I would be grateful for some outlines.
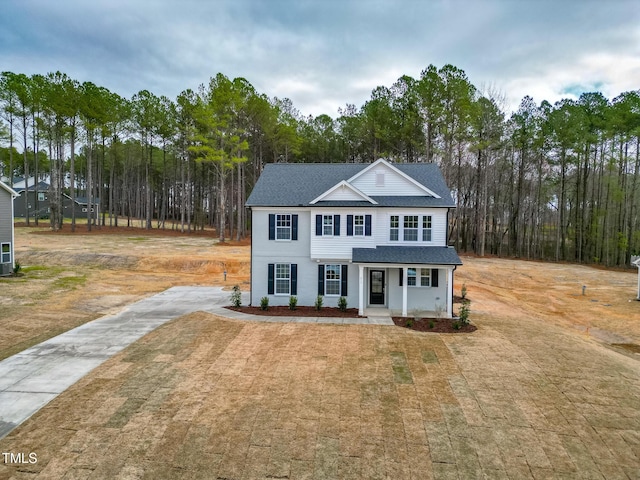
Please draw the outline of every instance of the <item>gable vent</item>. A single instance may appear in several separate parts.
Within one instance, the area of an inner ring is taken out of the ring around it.
[[[378,171],[375,175],[376,180],[375,185],[379,187],[383,187],[385,184],[385,176],[384,172]]]

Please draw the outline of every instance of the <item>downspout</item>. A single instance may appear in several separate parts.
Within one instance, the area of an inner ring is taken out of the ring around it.
[[[457,265],[454,265],[453,268],[451,276],[451,289],[450,293],[451,299],[450,297],[451,304],[452,318],[453,316],[453,307],[454,293],[455,273],[456,268],[457,270]]]
[[[249,306],[252,306],[253,282],[252,272],[253,262],[254,261],[253,256],[253,231],[252,212],[251,207],[247,207],[249,211],[249,219],[251,223],[251,231],[250,254],[250,291]]]

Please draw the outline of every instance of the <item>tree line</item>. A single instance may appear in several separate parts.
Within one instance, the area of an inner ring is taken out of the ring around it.
[[[439,69],[431,64],[416,78],[401,76],[393,85],[376,87],[362,106],[347,104],[337,115],[302,116],[289,99],[271,98],[256,91],[247,80],[217,75],[195,90],[184,90],[175,100],[143,90],[129,99],[89,82],[81,83],[60,72],[29,76],[4,71],[0,77],[0,134],[5,146],[0,148],[0,167],[6,177],[46,174],[50,175],[51,227],[62,226],[61,194],[86,196],[90,205],[100,200],[101,216],[87,220],[87,228],[141,221],[147,228],[180,228],[183,232],[214,225],[221,239],[245,237],[249,220],[242,205],[266,162],[371,162],[382,156],[396,162],[435,162],[440,166],[458,207],[450,217],[450,242],[464,252],[624,266],[640,249],[640,91],[629,91],[609,100],[600,92],[583,93],[579,98],[537,104],[526,96],[514,113],[508,115],[499,95],[477,89],[462,70],[448,64]]]

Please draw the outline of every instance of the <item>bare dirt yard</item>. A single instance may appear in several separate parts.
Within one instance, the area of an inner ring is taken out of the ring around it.
[[[640,355],[635,350],[640,343],[640,302],[635,301],[636,272],[610,271],[581,266],[496,259],[462,258],[465,265],[456,271],[456,294],[465,282],[471,302],[471,321],[479,328],[471,334],[419,333],[395,326],[270,323],[231,320],[199,312],[167,323],[107,361],[46,406],[0,442],[0,452],[37,453],[37,463],[8,463],[0,457],[0,479],[64,478],[341,479],[557,478],[640,479]],[[222,285],[222,270],[227,267],[229,285],[248,281],[248,245],[219,245],[208,236],[157,236],[138,231],[86,235],[46,234],[18,228],[16,256],[26,268],[25,277],[0,281],[0,347],[5,355],[172,285]]]

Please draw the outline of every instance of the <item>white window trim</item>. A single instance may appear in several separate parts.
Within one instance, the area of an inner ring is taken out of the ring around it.
[[[396,215],[394,214],[389,216],[389,241],[392,242],[399,242],[401,237],[400,236],[401,227],[400,226],[400,221],[401,215]],[[398,226],[396,227],[392,227],[391,224],[393,217],[397,217],[398,219]],[[391,232],[395,230],[396,232],[397,230],[397,239],[392,239],[391,236]]]
[[[322,236],[325,237],[330,237],[334,236],[335,226],[335,215],[333,214],[323,214],[322,217]],[[331,229],[331,234],[325,233],[325,228],[330,226],[329,225],[325,223],[325,218],[328,217],[332,220],[330,225]]]
[[[421,242],[433,242],[433,220],[432,215],[422,215]],[[428,231],[429,235],[429,240],[425,240],[425,235]],[[427,223],[428,227],[424,227],[425,223]]]
[[[277,262],[274,266],[274,296],[291,296],[291,264],[283,263],[278,264]],[[288,289],[286,293],[278,293],[278,280],[288,280]],[[281,265],[285,265],[289,267],[288,273],[288,277],[278,277],[278,266],[283,266]]]
[[[402,215],[402,238],[404,242],[410,242],[412,243],[422,241],[419,235],[420,231],[420,215]],[[416,217],[416,227],[414,228],[410,227],[406,227],[406,219],[409,217]],[[407,230],[415,231],[416,240],[410,240],[406,239],[406,234]]]
[[[287,242],[292,240],[292,214],[275,214],[275,241]],[[278,221],[280,217],[289,217],[289,226],[278,226]],[[278,238],[278,228],[282,229],[286,229],[288,232],[288,238]]]
[[[324,288],[325,296],[332,297],[340,297],[342,292],[342,264],[325,264],[324,281]],[[338,294],[329,294],[327,286],[329,282],[337,282],[338,286]],[[328,279],[329,267],[337,267],[337,279]]]
[[[366,236],[365,235],[365,215],[359,214],[353,216],[353,236],[362,237]],[[356,221],[357,217],[362,219],[362,223],[360,225],[356,225]],[[356,227],[361,227],[362,229],[362,233],[356,233]]]
[[[431,269],[427,268],[415,267],[407,267],[407,286],[410,288],[431,288]],[[429,285],[422,285],[422,278],[429,278]],[[416,283],[413,285],[408,281],[412,278],[414,278]],[[410,270],[415,270],[413,275],[410,274]],[[423,275],[423,271],[427,271],[427,275]]]
[[[0,263],[3,263],[8,264],[12,263],[12,256],[11,243],[9,242],[2,242],[0,245]],[[4,260],[3,262],[3,258],[5,254],[8,254],[9,260],[5,262]],[[8,247],[8,252],[6,253],[4,252],[4,248],[6,244]]]
[[[431,286],[431,269],[427,268],[420,268],[420,276],[419,274],[420,280],[420,287],[425,288],[430,288]],[[428,280],[428,285],[423,285],[421,281],[425,278],[429,279]],[[424,275],[425,270],[427,273],[427,275]]]

